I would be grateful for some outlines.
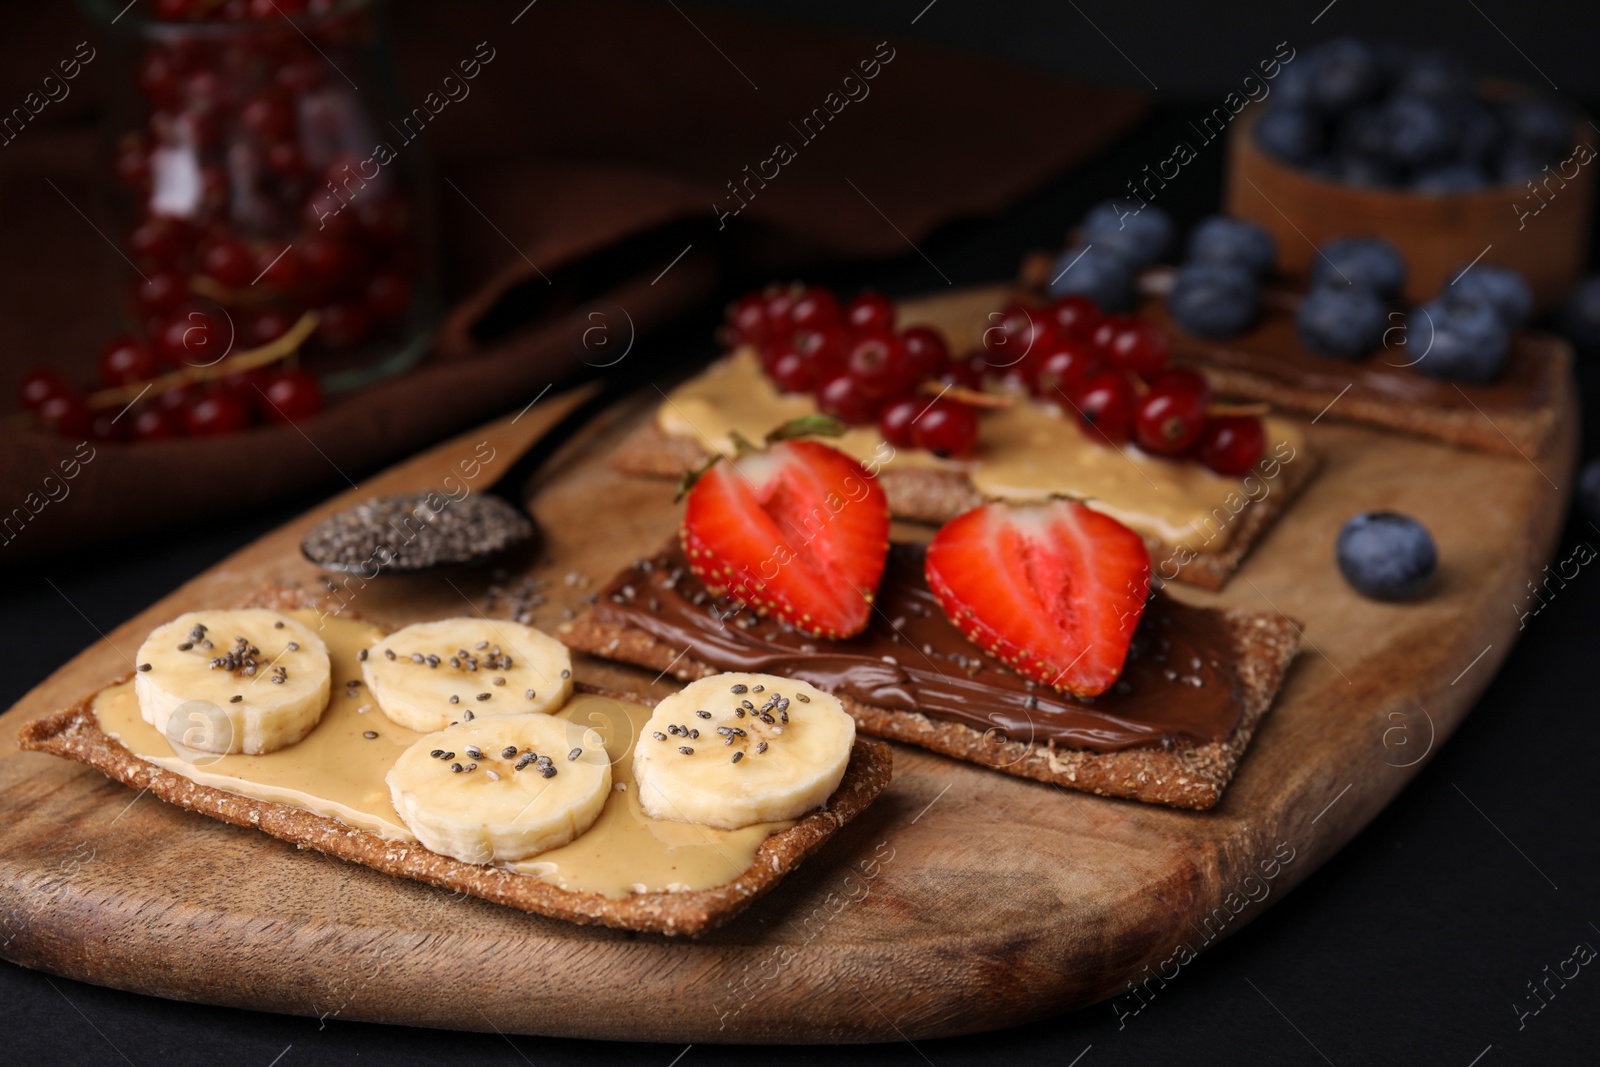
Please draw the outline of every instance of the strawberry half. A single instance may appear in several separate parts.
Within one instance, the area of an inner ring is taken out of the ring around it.
[[[805,440],[782,440],[727,462],[715,463],[695,480],[688,492],[681,537],[690,570],[716,594],[729,593],[762,615],[772,614],[807,634],[834,639],[856,635],[866,627],[887,556],[890,518],[887,500],[879,484],[855,459],[823,443]]]
[[[941,528],[928,547],[925,568],[928,584],[949,619],[973,642],[1027,678],[1081,697],[1101,694],[1119,678],[1148,592],[1151,568],[1147,549],[1140,536],[1111,518],[1074,501],[1058,500],[1043,504],[1018,506],[992,503],[964,513]]]

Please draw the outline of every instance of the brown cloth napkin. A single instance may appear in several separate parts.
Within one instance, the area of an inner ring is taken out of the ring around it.
[[[471,0],[447,8],[407,3],[389,11],[405,100],[417,101],[483,43],[495,54],[470,87],[430,124],[445,295],[451,302],[430,357],[404,375],[340,398],[298,427],[263,427],[229,437],[129,445],[79,445],[12,424],[0,429],[0,562],[17,562],[165,527],[182,527],[318,486],[342,488],[365,471],[488,417],[525,405],[545,387],[614,357],[584,341],[591,308],[603,309],[609,344],[651,331],[712,294],[725,263],[789,273],[819,259],[896,257],[948,220],[989,214],[1106,144],[1143,113],[1139,96],[1062,83],[888,33],[874,37],[812,29],[695,7],[600,0],[542,0],[528,7]],[[115,325],[107,247],[92,224],[98,157],[93,128],[96,94],[123,90],[86,77],[0,153],[0,340],[6,353],[0,387],[10,397],[29,366],[53,364],[83,382]],[[28,58],[64,54],[95,32],[64,6],[51,6],[0,45],[0,100],[29,91]],[[930,264],[928,288],[947,284]]]

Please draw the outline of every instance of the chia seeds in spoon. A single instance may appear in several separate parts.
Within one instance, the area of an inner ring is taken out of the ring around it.
[[[311,561],[332,570],[351,571],[371,577],[380,570],[411,571],[486,557],[534,536],[532,520],[497,495],[481,494],[453,501],[435,492],[375,497],[329,517],[312,528],[302,542],[302,552]]]

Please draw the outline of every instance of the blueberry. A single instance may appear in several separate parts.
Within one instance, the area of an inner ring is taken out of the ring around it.
[[[1064,251],[1052,267],[1052,280],[1048,286],[1050,297],[1057,298],[1067,295],[1081,295],[1090,298],[1101,309],[1108,312],[1131,311],[1136,301],[1137,268],[1109,249],[1096,245],[1091,247],[1073,246]]]
[[[1436,99],[1460,98],[1473,95],[1475,91],[1475,79],[1471,68],[1458,53],[1446,47],[1435,47],[1417,50],[1400,72],[1395,85],[1400,92],[1411,93]]]
[[[1082,223],[1082,242],[1114,252],[1136,267],[1145,267],[1158,262],[1172,246],[1175,227],[1171,218],[1162,208],[1129,200],[1109,200],[1098,204],[1089,210]]]
[[[1592,522],[1600,524],[1600,459],[1592,459],[1581,469],[1577,494],[1577,503],[1580,511]]]
[[[1329,241],[1319,249],[1319,255],[1312,262],[1312,279],[1314,284],[1337,282],[1366,286],[1383,298],[1392,299],[1398,295],[1405,282],[1405,265],[1399,253],[1392,244],[1378,237],[1348,237]]]
[[[1448,302],[1463,300],[1487,303],[1496,311],[1506,328],[1513,331],[1522,327],[1531,315],[1533,303],[1531,288],[1521,274],[1510,268],[1487,264],[1481,264],[1468,268],[1459,266],[1447,276],[1455,279],[1442,294]]]
[[[1385,305],[1375,292],[1363,285],[1346,285],[1337,283],[1321,285],[1313,289],[1300,304],[1296,318],[1298,334],[1307,348],[1318,354],[1347,359],[1358,358],[1377,348],[1382,340],[1386,321]]]
[[[1386,158],[1403,167],[1413,167],[1444,156],[1452,144],[1452,131],[1448,115],[1438,102],[1418,95],[1400,95],[1392,98],[1384,105],[1383,117],[1387,139]]]
[[[1271,84],[1270,94],[1276,97],[1276,105],[1289,108],[1310,108],[1314,106],[1315,52],[1305,52],[1281,67],[1278,76]]]
[[[1321,119],[1308,110],[1281,106],[1272,109],[1262,116],[1254,130],[1255,138],[1266,151],[1285,162],[1297,165],[1311,164],[1323,151],[1324,132]]]
[[[1505,140],[1505,132],[1495,112],[1480,101],[1458,101],[1455,106],[1454,124],[1456,128],[1455,157],[1462,162],[1487,167]]]
[[[1255,277],[1243,267],[1224,263],[1192,263],[1178,269],[1168,301],[1169,311],[1178,324],[1191,333],[1208,338],[1232,337],[1244,332],[1256,320],[1260,292]]]
[[[1346,156],[1380,157],[1388,152],[1390,140],[1390,128],[1386,109],[1378,105],[1367,105],[1347,113],[1338,123],[1333,138],[1334,147],[1339,155]]]
[[[1276,247],[1274,239],[1266,229],[1257,224],[1214,214],[1202,220],[1191,233],[1187,249],[1188,261],[1233,265],[1245,268],[1258,278],[1272,272],[1276,259]]]
[[[1371,511],[1356,515],[1344,524],[1337,538],[1336,557],[1339,568],[1346,580],[1357,592],[1374,599],[1397,600],[1414,596],[1425,588],[1437,569],[1437,550],[1429,531],[1413,518],[1395,512]]]
[[[1340,157],[1336,162],[1335,177],[1342,183],[1355,186],[1373,188],[1383,188],[1397,185],[1400,179],[1399,170],[1382,158],[1359,156]]]
[[[1549,164],[1550,158],[1547,154],[1533,150],[1523,143],[1515,142],[1506,146],[1498,162],[1496,170],[1500,181],[1507,184],[1520,185],[1529,180],[1540,178]]]
[[[1326,113],[1336,113],[1372,99],[1382,91],[1384,77],[1382,62],[1373,48],[1361,41],[1348,37],[1327,42],[1317,49],[1312,85],[1315,102]]]
[[[1579,283],[1569,295],[1563,307],[1561,318],[1561,330],[1575,346],[1581,349],[1600,349],[1600,275],[1593,275]]]
[[[1563,108],[1545,99],[1531,97],[1523,99],[1507,101],[1500,105],[1501,117],[1513,141],[1523,146],[1530,155],[1541,155],[1546,162],[1565,154],[1571,144],[1573,133],[1573,119]]]
[[[1436,299],[1421,306],[1408,321],[1408,344],[1421,345],[1422,350],[1416,358],[1415,369],[1434,378],[1473,383],[1491,382],[1503,372],[1510,348],[1510,334],[1495,307],[1485,301]]]
[[[1488,175],[1477,165],[1465,162],[1452,162],[1417,171],[1412,178],[1412,187],[1418,191],[1431,194],[1441,194],[1481,190],[1489,184]]]

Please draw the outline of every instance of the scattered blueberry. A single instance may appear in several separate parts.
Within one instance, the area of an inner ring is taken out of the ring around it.
[[[1316,54],[1313,49],[1298,55],[1288,63],[1281,66],[1278,76],[1271,84],[1270,94],[1274,101],[1274,105],[1289,108],[1310,108],[1314,106],[1314,89]]]
[[[1232,265],[1244,268],[1258,278],[1270,274],[1276,261],[1275,241],[1266,229],[1257,224],[1214,214],[1202,220],[1191,233],[1187,249],[1188,261]]]
[[[1317,106],[1326,112],[1342,111],[1373,98],[1383,89],[1383,69],[1378,55],[1370,45],[1352,38],[1343,38],[1327,42],[1319,47],[1312,79],[1313,96]]]
[[[1448,276],[1455,280],[1441,294],[1450,304],[1458,301],[1475,301],[1487,303],[1496,311],[1506,328],[1513,331],[1521,328],[1527,321],[1532,312],[1533,300],[1531,289],[1521,274],[1510,268],[1488,264],[1479,264],[1468,268],[1464,265],[1453,270]]]
[[[1336,284],[1322,284],[1312,290],[1301,303],[1296,316],[1298,334],[1307,348],[1318,354],[1347,359],[1355,359],[1376,349],[1382,341],[1386,322],[1386,306],[1376,293],[1364,285]]]
[[[1475,191],[1485,188],[1489,183],[1488,175],[1478,165],[1467,162],[1451,162],[1420,170],[1413,176],[1412,185],[1417,191],[1432,194]]]
[[[1068,247],[1052,266],[1052,280],[1048,286],[1050,297],[1057,298],[1068,295],[1081,295],[1090,298],[1103,310],[1110,312],[1130,312],[1136,301],[1136,268],[1116,253],[1099,245]]]
[[[1503,372],[1510,348],[1510,334],[1494,305],[1481,301],[1436,299],[1425,304],[1408,318],[1408,345],[1421,345],[1414,366],[1418,371],[1439,379],[1476,383],[1493,381]]]
[[[1577,495],[1577,501],[1580,511],[1592,522],[1600,524],[1600,459],[1591,459],[1581,470]]]
[[[1580,282],[1569,295],[1563,307],[1561,318],[1562,331],[1575,346],[1582,349],[1600,349],[1600,275],[1593,275]]]
[[[1374,599],[1395,600],[1413,596],[1424,589],[1437,569],[1437,549],[1427,529],[1409,516],[1387,511],[1374,511],[1358,514],[1345,523],[1337,537],[1336,556],[1339,569],[1347,581],[1357,592]]]
[[[1304,165],[1314,162],[1323,151],[1324,135],[1322,119],[1306,109],[1279,106],[1269,111],[1261,117],[1254,130],[1256,138],[1264,149],[1286,163]]]
[[[1114,252],[1136,267],[1145,267],[1158,262],[1172,246],[1175,227],[1171,218],[1162,208],[1129,200],[1108,200],[1095,205],[1086,215],[1082,224],[1082,241]]]
[[[1232,337],[1244,332],[1254,323],[1258,312],[1259,290],[1255,277],[1243,267],[1224,263],[1191,263],[1178,270],[1167,303],[1169,311],[1178,324],[1191,333],[1208,338]]]
[[[1319,248],[1319,256],[1312,261],[1312,281],[1317,285],[1338,282],[1366,286],[1387,300],[1395,298],[1403,287],[1406,273],[1403,260],[1393,245],[1378,237],[1351,237],[1332,240]]]

